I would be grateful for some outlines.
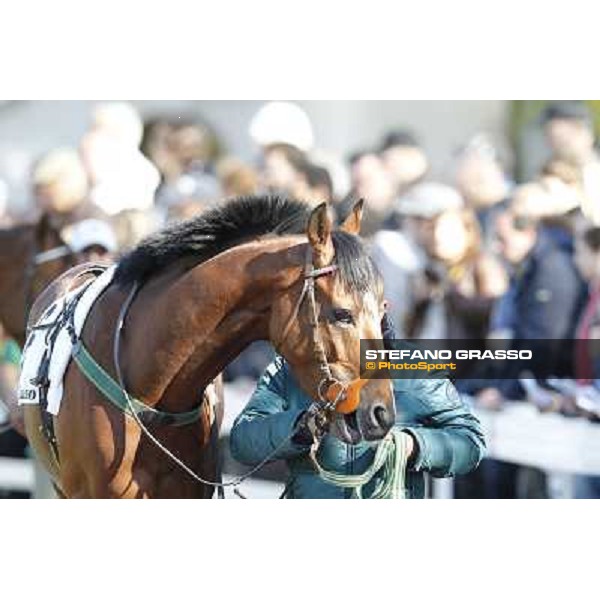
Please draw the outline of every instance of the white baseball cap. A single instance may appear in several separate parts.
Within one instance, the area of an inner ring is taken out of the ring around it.
[[[69,246],[73,252],[80,252],[92,246],[99,246],[112,253],[117,252],[118,246],[116,236],[111,227],[106,222],[96,219],[87,219],[73,224],[66,235]]]

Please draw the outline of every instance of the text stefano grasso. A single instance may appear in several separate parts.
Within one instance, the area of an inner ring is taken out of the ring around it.
[[[427,349],[368,349],[364,351],[366,360],[374,361],[379,360],[450,360],[452,359],[463,360],[530,360],[534,357],[531,350],[509,350],[501,349],[489,350],[460,349],[456,350],[442,349],[431,350]]]

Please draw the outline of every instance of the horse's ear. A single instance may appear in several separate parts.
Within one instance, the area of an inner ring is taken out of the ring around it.
[[[364,199],[361,199],[355,203],[350,213],[343,222],[340,227],[341,230],[354,235],[358,235],[360,231],[361,224],[363,213],[364,203]]]
[[[332,226],[332,221],[329,215],[326,203],[322,203],[313,209],[308,220],[307,233],[309,242],[312,247],[314,257],[313,261],[315,266],[319,267],[327,265],[332,261],[334,254],[333,242],[331,238]]]
[[[53,244],[55,240],[62,240],[61,235],[59,230],[50,214],[44,212],[35,226],[35,234],[38,245],[43,247],[44,243],[49,241]]]
[[[49,231],[53,229],[50,215],[44,212],[41,216],[36,224],[35,229],[36,237],[39,242],[45,240],[47,236]]]

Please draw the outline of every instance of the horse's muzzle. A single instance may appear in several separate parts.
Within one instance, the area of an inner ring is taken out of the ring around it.
[[[384,403],[376,402],[359,411],[359,426],[364,439],[369,441],[382,439],[387,434],[394,424],[395,420],[395,411],[391,409]]]

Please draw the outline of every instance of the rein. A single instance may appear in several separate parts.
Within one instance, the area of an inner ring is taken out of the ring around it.
[[[233,491],[240,497],[245,497],[236,488],[275,457],[284,446],[289,442],[296,432],[294,430],[266,457],[247,472],[227,482],[217,481],[211,481],[200,476],[158,440],[148,429],[135,409],[134,400],[128,392],[125,383],[121,367],[120,355],[122,334],[126,316],[140,288],[140,284],[136,281],[121,308],[118,318],[113,340],[113,360],[118,382],[128,407],[128,412],[151,442],[185,472],[196,481],[201,484],[218,488],[221,498],[225,487],[233,487]],[[326,358],[324,347],[318,331],[318,324],[314,285],[314,279],[319,276],[331,274],[337,271],[337,264],[318,269],[314,268],[311,258],[311,249],[309,245],[304,273],[304,285],[299,299],[284,330],[283,340],[289,331],[299,312],[300,307],[305,297],[309,297],[311,309],[310,313],[311,317],[310,321],[313,328],[313,338],[323,378],[318,387],[318,392],[321,402],[313,402],[309,407],[308,411],[315,414],[334,409],[342,397],[342,393],[345,388],[340,389],[334,401],[327,400],[327,393],[334,384],[344,385],[334,378]],[[324,383],[331,383],[325,392],[326,398],[322,394],[322,387]]]
[[[227,487],[233,487],[233,491],[240,497],[245,498],[237,489],[237,487],[276,456],[280,450],[289,442],[295,432],[294,430],[264,459],[244,474],[227,482],[219,481],[211,481],[200,476],[158,440],[147,428],[134,408],[133,400],[126,388],[120,364],[120,341],[126,315],[140,287],[140,283],[136,282],[121,309],[118,319],[113,342],[113,354],[114,364],[118,381],[129,408],[130,414],[145,435],[149,438],[151,442],[185,472],[197,482],[218,489],[220,497],[224,497],[223,491]]]
[[[315,278],[335,273],[339,267],[334,264],[321,268],[313,268],[311,248],[309,245],[304,270],[304,282],[301,294],[284,329],[280,345],[286,337],[299,313],[302,303],[306,297],[309,301],[309,321],[312,328],[314,348],[322,377],[317,387],[318,401],[313,401],[306,411],[314,416],[334,411],[342,413],[355,411],[358,405],[360,388],[365,384],[367,380],[357,379],[345,384],[334,377],[327,359],[323,342],[319,330],[317,308],[315,293]],[[243,474],[227,482],[209,480],[200,476],[164,445],[153,435],[140,417],[139,402],[128,393],[121,367],[121,341],[126,316],[140,288],[140,283],[136,281],[122,306],[118,317],[113,340],[113,361],[118,383],[127,407],[126,413],[133,418],[141,430],[155,446],[198,483],[216,488],[223,499],[225,487],[232,487],[235,494],[242,498],[246,497],[236,488],[274,458],[296,433],[295,429],[270,453],[255,466]],[[387,436],[378,450],[373,465],[362,475],[348,477],[327,472],[317,462],[316,453],[321,437],[316,437],[310,451],[311,458],[319,474],[327,481],[341,487],[350,487],[354,489],[357,497],[362,497],[361,487],[372,478],[375,473],[384,466],[387,474],[393,464],[399,468],[402,474],[386,478],[386,482],[377,486],[378,497],[403,497],[393,490],[403,489],[403,479],[406,460],[406,449],[402,450],[402,436]],[[284,497],[287,491],[287,485],[280,497]]]
[[[38,253],[33,257],[33,264],[36,266],[49,262],[53,261],[57,259],[72,255],[73,252],[68,245],[62,245],[57,247]]]
[[[67,244],[63,244],[48,250],[34,253],[25,270],[25,318],[27,322],[27,315],[31,307],[32,303],[33,290],[35,277],[38,267],[44,264],[70,256],[74,254],[71,248]]]

